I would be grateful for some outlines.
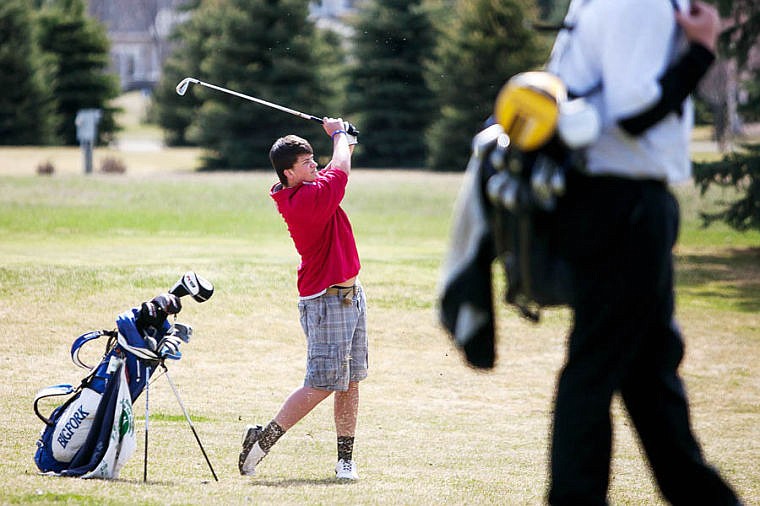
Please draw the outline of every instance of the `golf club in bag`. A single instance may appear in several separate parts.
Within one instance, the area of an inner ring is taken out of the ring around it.
[[[136,442],[133,404],[145,389],[146,395],[146,419],[144,477],[147,482],[148,392],[151,377],[160,367],[166,375],[204,456],[214,478],[218,480],[176,388],[169,377],[165,361],[181,359],[180,343],[189,343],[192,336],[192,327],[175,321],[171,324],[166,318],[181,312],[180,298],[189,295],[198,303],[210,299],[214,289],[212,283],[192,272],[186,272],[170,290],[118,315],[116,319],[117,329],[90,331],[73,340],[70,352],[74,364],[90,371],[77,387],[67,384],[54,385],[40,390],[34,400],[34,411],[45,425],[40,435],[34,460],[41,473],[88,478],[118,478],[119,472],[136,449]],[[102,337],[107,338],[104,354],[98,364],[92,367],[84,363],[79,356],[83,345]],[[46,417],[41,413],[39,404],[42,399],[60,396],[69,396]]]
[[[319,117],[276,104],[265,100],[248,95],[216,85],[208,83],[192,77],[185,77],[176,87],[177,95],[184,96],[190,84],[195,84],[251,101],[301,118],[323,124],[323,119]],[[348,135],[354,136],[358,136],[359,132],[353,124],[347,123],[346,131]]]

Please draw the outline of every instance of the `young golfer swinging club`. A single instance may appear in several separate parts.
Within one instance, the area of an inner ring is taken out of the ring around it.
[[[349,125],[340,119],[324,118],[323,128],[333,141],[332,159],[322,171],[318,172],[311,145],[305,139],[291,135],[278,139],[271,148],[269,157],[280,181],[272,187],[270,194],[285,222],[301,259],[297,274],[298,282],[300,322],[307,338],[307,365],[304,383],[287,398],[277,414],[266,427],[250,426],[246,428],[239,460],[239,470],[242,475],[254,475],[256,466],[267,454],[279,438],[321,402],[334,393],[334,417],[337,436],[338,460],[335,469],[336,478],[358,480],[357,468],[352,456],[359,401],[358,383],[367,377],[368,348],[366,330],[366,306],[362,288],[357,279],[360,263],[351,224],[340,204],[345,193],[351,166],[351,158],[357,139],[347,133]]]

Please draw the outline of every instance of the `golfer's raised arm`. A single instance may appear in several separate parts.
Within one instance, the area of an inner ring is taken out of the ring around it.
[[[351,167],[351,155],[352,151],[349,146],[348,141],[348,135],[344,127],[344,121],[340,118],[324,118],[323,123],[323,127],[326,132],[333,140],[333,152],[331,161],[328,165],[349,174]]]

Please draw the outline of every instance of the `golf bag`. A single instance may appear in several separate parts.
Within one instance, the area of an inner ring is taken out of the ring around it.
[[[492,263],[498,259],[507,281],[506,302],[531,321],[539,322],[541,308],[568,304],[572,301],[573,291],[570,266],[564,255],[562,212],[568,182],[583,163],[583,149],[598,133],[598,118],[582,99],[567,100],[565,87],[556,77],[544,72],[527,72],[513,77],[504,87],[497,98],[494,115],[473,139],[472,152],[456,205],[451,247],[444,267],[440,303],[440,320],[473,366],[491,368],[495,361],[494,315],[492,289]]]
[[[561,204],[569,171],[573,170],[573,164],[569,159],[560,163],[552,157],[539,153],[507,152],[494,141],[487,158],[483,162],[483,176],[487,178],[485,185],[486,196],[489,202],[490,225],[493,236],[496,256],[502,264],[507,282],[505,301],[516,307],[521,315],[535,322],[539,321],[539,308],[564,305],[571,302],[572,288],[569,266],[563,254],[560,231],[561,223],[561,211],[557,209]],[[504,159],[513,158],[513,164],[523,169],[514,173],[503,169]],[[499,168],[493,167],[494,160]]]
[[[74,364],[90,371],[77,387],[67,384],[56,385],[40,390],[34,399],[34,411],[45,425],[40,435],[34,460],[41,473],[88,478],[117,478],[121,469],[136,450],[135,426],[132,405],[147,386],[153,373],[166,359],[177,360],[181,358],[180,343],[189,341],[192,334],[192,327],[176,322],[170,323],[166,318],[181,311],[180,297],[189,294],[198,302],[206,301],[213,292],[213,285],[189,271],[171,290],[118,315],[116,319],[116,329],[86,332],[73,341],[70,352]],[[78,357],[84,345],[100,338],[106,338],[105,351],[99,363],[93,367],[87,365]],[[48,416],[41,415],[39,405],[40,400],[59,396],[69,397]]]

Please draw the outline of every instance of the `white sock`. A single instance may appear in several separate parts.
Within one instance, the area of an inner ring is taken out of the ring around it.
[[[266,456],[266,452],[262,450],[258,441],[254,445],[251,450],[247,456],[245,461],[242,467],[242,470],[245,475],[255,475],[255,466]]]

